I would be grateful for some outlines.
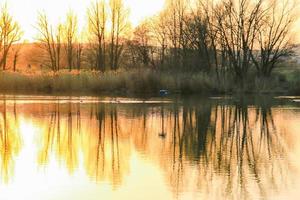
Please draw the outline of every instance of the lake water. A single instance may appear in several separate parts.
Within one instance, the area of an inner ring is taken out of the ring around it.
[[[0,199],[58,200],[63,199],[81,200],[108,199],[148,200],[237,199],[299,199],[300,195],[300,103],[297,97],[283,97],[273,98],[269,97],[219,98],[161,98],[145,99],[117,98],[18,96],[0,96]]]

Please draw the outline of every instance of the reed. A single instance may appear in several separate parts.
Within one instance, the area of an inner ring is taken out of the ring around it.
[[[110,71],[104,73],[87,70],[89,71],[74,71],[70,72],[66,71],[61,71],[56,73],[41,71],[33,73],[21,72],[14,72],[8,71],[0,72],[0,92],[7,93],[18,93],[29,94],[33,93],[50,94],[54,94],[58,93],[65,94],[120,94],[158,94],[159,89],[164,89],[168,90],[172,93],[189,94],[211,94],[248,93],[283,93],[300,94],[300,77],[299,73],[294,75],[289,78],[282,74],[277,74],[268,79],[259,78],[253,75],[249,77],[242,89],[236,85],[234,79],[229,76],[225,79],[219,80],[215,75],[202,72],[174,72],[146,70],[125,70],[114,72]]]

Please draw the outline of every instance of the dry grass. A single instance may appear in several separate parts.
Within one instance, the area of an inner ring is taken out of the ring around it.
[[[293,80],[288,81],[282,76],[275,76],[269,79],[259,79],[253,76],[249,77],[243,89],[239,88],[233,79],[228,77],[222,81],[218,80],[214,74],[185,72],[186,73],[164,72],[145,70],[134,70],[130,71],[123,71],[102,73],[93,71],[74,71],[70,72],[66,71],[62,71],[55,73],[47,71],[25,72],[0,72],[0,92],[30,94],[38,93],[43,94],[102,94],[146,94],[153,95],[158,94],[160,89],[169,89],[171,93],[192,94],[218,94],[242,92],[269,93],[286,91],[287,92],[300,93],[300,89],[298,76],[294,76]]]
[[[149,94],[157,93],[161,89],[167,89],[173,92],[186,93],[204,93],[218,90],[218,84],[214,77],[210,77],[202,73],[190,73],[178,74],[145,70],[141,71],[137,70],[131,71],[108,72],[104,73],[90,71],[74,71],[70,72],[66,71],[61,71],[58,73],[39,71],[34,73],[30,72],[12,72],[8,71],[0,73],[0,91],[5,92],[34,93],[80,93],[91,94],[108,93],[112,94],[116,93]]]

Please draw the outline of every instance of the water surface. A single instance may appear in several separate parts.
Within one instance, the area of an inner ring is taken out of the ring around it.
[[[64,199],[118,199],[143,200],[162,199],[166,200],[183,199],[299,199],[300,193],[300,104],[297,97],[289,98],[285,97],[235,98],[163,98],[145,99],[74,97],[17,96],[0,96],[0,199],[47,199],[51,200]]]

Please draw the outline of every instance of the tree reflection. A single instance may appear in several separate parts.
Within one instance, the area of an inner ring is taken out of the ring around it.
[[[15,159],[16,157],[19,153],[21,149],[21,139],[18,128],[17,129],[19,122],[17,117],[16,106],[14,103],[13,113],[14,115],[13,117],[8,113],[6,100],[3,100],[1,107],[2,107],[1,111],[0,126],[0,147],[1,175],[1,179],[6,183],[8,183],[14,173],[15,163]]]
[[[122,177],[127,173],[129,164],[128,165],[130,155],[129,150],[129,143],[123,140],[120,144],[119,137],[119,129],[117,108],[114,106],[106,106],[103,104],[92,104],[89,114],[85,106],[82,116],[81,105],[72,103],[62,104],[59,101],[52,109],[49,119],[45,119],[45,128],[41,140],[41,146],[38,157],[39,163],[46,167],[50,160],[51,156],[55,155],[56,159],[60,162],[64,163],[71,174],[79,167],[80,161],[80,156],[82,151],[85,168],[88,175],[95,181],[110,181],[115,186],[120,185],[122,181]],[[76,124],[74,122],[76,116]],[[122,148],[122,152],[120,152],[120,148]]]
[[[129,169],[130,147],[128,141],[123,137],[120,142],[120,128],[118,122],[118,114],[116,106],[107,106],[104,104],[98,104],[95,114],[96,116],[96,125],[93,129],[93,133],[89,134],[85,146],[84,144],[85,165],[88,173],[92,178],[98,182],[101,181],[110,181],[114,187],[119,186],[122,182],[124,175],[129,173]]]
[[[173,157],[171,166],[166,168],[170,182],[174,189],[175,194],[179,194],[184,186],[198,185],[198,189],[205,194],[218,194],[220,198],[224,197],[233,198],[244,198],[265,197],[267,196],[270,188],[282,188],[286,184],[280,181],[287,175],[288,169],[288,162],[285,158],[286,151],[284,141],[280,139],[274,122],[270,105],[266,104],[255,105],[255,108],[250,107],[242,101],[231,105],[218,105],[212,106],[210,102],[205,102],[193,108],[183,106],[181,115],[180,137],[176,131],[176,113],[174,116],[174,130],[172,140],[172,144],[177,144],[172,151]],[[190,183],[192,179],[190,177],[191,169],[185,169],[191,165],[186,163],[193,163],[193,169],[197,169],[197,178],[194,179],[195,183]],[[216,182],[223,186],[216,189]],[[178,187],[178,183],[182,183],[182,188]]]
[[[129,175],[133,152],[159,166],[172,189],[174,195],[178,197],[185,191],[192,188],[213,199],[224,198],[236,199],[245,198],[266,198],[277,190],[288,186],[287,180],[290,175],[290,167],[287,153],[286,137],[276,127],[281,123],[274,119],[274,111],[276,107],[265,98],[251,104],[244,99],[228,102],[218,102],[206,99],[193,103],[184,101],[171,104],[139,104],[135,105],[94,103],[86,104],[56,101],[58,102],[43,107],[42,117],[37,119],[39,129],[41,133],[39,142],[38,161],[43,167],[55,161],[67,168],[70,174],[76,173],[78,169],[82,167],[88,176],[96,182],[108,182],[115,188],[119,186],[124,182],[124,178]],[[11,112],[13,117],[8,117],[4,100],[2,111],[0,131],[1,146],[2,176],[7,177],[11,176],[13,169],[14,157],[19,153],[21,140],[17,131],[18,121],[18,110],[14,107]],[[35,119],[36,112],[30,116]]]
[[[38,162],[44,166],[48,165],[52,151],[54,151],[57,158],[60,162],[63,162],[68,169],[71,174],[78,167],[79,159],[79,155],[80,137],[79,133],[80,131],[79,126],[73,123],[74,114],[73,109],[80,109],[72,106],[70,102],[66,104],[62,104],[58,103],[53,105],[53,108],[50,112],[49,119],[45,119],[46,122],[44,131],[42,134],[41,145],[38,157]]]

